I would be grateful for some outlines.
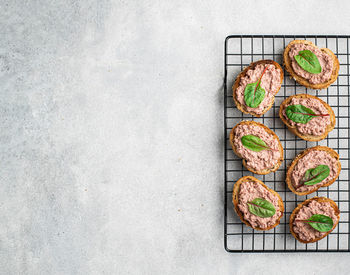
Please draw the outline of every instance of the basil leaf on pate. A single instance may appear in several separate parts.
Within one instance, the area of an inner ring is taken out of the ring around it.
[[[330,173],[330,169],[329,166],[325,165],[318,165],[317,167],[308,169],[305,173],[304,176],[303,181],[305,185],[313,185],[319,183],[328,177]]]
[[[296,104],[298,105],[291,105],[287,107],[285,112],[286,112],[287,117],[294,122],[299,123],[305,124],[309,122],[314,117],[315,112],[301,104]]]
[[[249,212],[257,216],[265,218],[266,217],[272,217],[275,213],[276,211],[274,205],[270,202],[262,198],[256,198],[250,202],[247,202]]]
[[[263,150],[268,150],[270,149],[263,140],[262,141],[259,137],[252,135],[246,135],[241,138],[241,141],[243,145],[243,146],[250,150],[257,152],[259,152]]]
[[[255,108],[259,106],[265,97],[265,90],[260,86],[261,80],[268,67],[266,66],[257,82],[251,83],[247,85],[246,86],[244,92],[244,98],[245,102],[248,107]]]
[[[304,51],[299,51],[298,55],[294,56],[294,58],[300,67],[306,71],[313,74],[318,74],[322,72],[322,68],[317,57],[312,51],[308,50],[302,50]]]
[[[244,98],[245,102],[248,107],[255,108],[259,106],[263,100],[265,96],[265,91],[260,85],[259,81],[257,82],[248,84],[245,89],[244,94]]]
[[[312,215],[308,220],[302,220],[302,221],[307,223],[316,230],[320,232],[326,232],[330,231],[333,227],[333,220],[328,216],[321,214],[314,214],[316,215]]]

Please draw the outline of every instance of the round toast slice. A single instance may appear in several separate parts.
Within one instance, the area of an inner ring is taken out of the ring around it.
[[[242,104],[237,100],[236,91],[236,90],[240,83],[241,79],[241,78],[245,76],[248,70],[253,69],[258,65],[263,64],[263,65],[267,64],[271,64],[273,65],[280,70],[280,83],[279,87],[275,92],[274,90],[274,95],[276,95],[280,89],[283,81],[284,73],[283,75],[283,70],[279,64],[272,60],[261,60],[259,61],[253,62],[247,67],[238,75],[232,88],[233,92],[233,99],[238,109],[242,112],[246,114],[250,114],[257,117],[261,117],[264,114],[273,106],[275,97],[273,97],[273,99],[269,105],[263,110],[262,114],[256,114],[255,112],[249,111],[247,110],[246,106]]]
[[[339,222],[340,216],[340,212],[338,207],[336,203],[332,200],[328,198],[322,197],[313,197],[315,198],[308,199],[301,203],[295,208],[290,216],[290,218],[289,225],[291,234],[300,242],[305,243],[311,243],[316,242],[324,238],[333,231],[338,224]],[[299,211],[302,207],[309,204],[309,203],[314,200],[318,202],[326,202],[330,203],[331,207],[333,208],[338,219],[337,220],[333,225],[332,229],[325,234],[325,235],[318,238],[312,239],[314,240],[307,241],[300,239],[297,235],[293,230],[293,225],[295,218],[295,217]]]
[[[336,118],[334,112],[330,106],[325,102],[319,98],[318,97],[306,94],[297,94],[299,95],[294,95],[289,97],[282,102],[280,106],[279,113],[279,115],[284,124],[288,127],[289,130],[297,136],[304,140],[311,141],[318,141],[322,140],[327,137],[328,133],[332,131],[334,128],[336,124]],[[330,121],[332,122],[328,125],[324,134],[319,136],[310,135],[306,135],[299,132],[296,126],[292,126],[288,121],[283,114],[283,111],[286,107],[292,100],[294,98],[311,98],[317,100],[322,103],[322,104],[327,110],[330,116]]]
[[[266,186],[263,182],[252,176],[245,176],[241,178],[234,184],[233,191],[232,202],[233,200],[234,208],[235,210],[242,222],[246,224],[248,226],[254,229],[264,231],[269,230],[275,227],[279,224],[284,212],[284,206],[283,201],[278,193],[272,189]],[[276,221],[276,223],[268,227],[263,229],[258,227],[252,227],[252,226],[249,222],[244,219],[244,215],[243,214],[240,210],[238,206],[239,202],[239,197],[240,185],[245,182],[247,182],[248,181],[252,181],[257,183],[264,187],[264,188],[278,197],[278,201],[279,209],[282,213],[282,214]]]
[[[284,51],[283,56],[284,65],[286,70],[291,76],[293,78],[300,84],[308,88],[317,89],[323,89],[328,87],[337,79],[339,72],[340,64],[339,66],[339,61],[336,56],[330,49],[326,48],[320,48],[321,51],[331,56],[333,60],[333,68],[331,76],[329,80],[323,83],[316,84],[312,84],[306,79],[300,76],[295,73],[292,67],[291,62],[289,55],[289,52],[292,45],[297,44],[303,44],[310,45],[316,48],[318,48],[317,46],[310,41],[304,40],[292,40],[287,46]]]
[[[242,161],[243,165],[247,168],[246,169],[256,174],[265,175],[276,171],[280,166],[283,160],[283,148],[281,143],[278,137],[273,131],[263,124],[258,122],[252,121],[242,121],[239,123],[231,130],[230,135],[230,143],[235,154],[239,157],[243,159]],[[234,136],[234,131],[237,126],[243,124],[252,125],[256,125],[260,127],[264,128],[267,133],[274,136],[278,141],[279,145],[279,150],[281,155],[280,158],[274,166],[268,169],[260,170],[255,170],[247,166],[246,161],[242,157],[236,150],[236,148],[234,142],[235,134]]]
[[[339,175],[341,170],[341,164],[339,160],[339,156],[337,152],[330,148],[325,146],[317,146],[310,148],[306,149],[297,155],[290,165],[289,166],[286,175],[286,182],[288,187],[291,191],[297,195],[307,195],[317,191],[320,188],[329,186],[335,182]],[[325,151],[331,155],[333,157],[337,159],[338,168],[336,176],[330,180],[326,182],[317,188],[313,190],[303,192],[299,192],[295,190],[295,188],[292,183],[291,176],[294,168],[298,161],[306,155],[313,150]]]

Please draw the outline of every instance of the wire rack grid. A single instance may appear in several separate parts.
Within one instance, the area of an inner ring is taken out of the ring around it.
[[[350,101],[349,42],[350,36],[298,35],[235,35],[226,37],[225,45],[224,112],[225,149],[225,202],[224,225],[224,241],[225,249],[229,252],[249,253],[260,252],[350,252],[350,195],[349,180],[350,176],[349,163],[349,139],[350,135],[349,118]],[[252,62],[264,59],[272,59],[282,65],[282,58],[283,50],[289,42],[296,39],[310,40],[318,46],[330,48],[338,57],[340,64],[339,78],[328,88],[321,90],[308,89],[298,84],[284,71],[284,78],[282,86],[275,99],[275,103],[271,109],[260,118],[244,114],[237,109],[232,98],[232,86],[237,74]],[[253,174],[245,169],[242,164],[242,160],[234,154],[229,142],[229,134],[234,125],[243,120],[254,120],[265,124],[277,134],[283,146],[285,158],[279,169],[274,173],[262,176]],[[284,201],[285,209],[280,225],[268,231],[257,231],[248,227],[241,222],[234,210],[232,202],[232,191],[234,183],[240,178],[247,175],[253,175],[278,192]],[[318,145],[325,145],[339,152],[342,169],[337,181],[328,187],[321,188],[316,192],[306,196],[297,196],[289,190],[285,183],[286,169],[296,155],[306,148],[312,147]],[[317,96],[328,103],[335,112],[337,122],[333,131],[329,133],[327,138],[319,142],[311,142],[302,140],[289,132],[278,116],[279,107],[282,101],[289,96],[302,93],[306,93]],[[289,217],[298,203],[315,196],[323,196],[333,199],[337,204],[341,212],[339,224],[327,237],[315,243],[303,244],[294,239],[289,230]]]

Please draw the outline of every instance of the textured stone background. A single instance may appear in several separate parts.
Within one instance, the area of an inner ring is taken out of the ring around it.
[[[349,274],[350,256],[346,254],[233,255],[226,253],[223,247],[223,153],[222,146],[223,40],[229,34],[350,34],[349,1],[188,1],[163,1],[55,0],[29,1],[1,0],[0,5],[0,111],[1,118],[0,145],[0,274],[253,274],[335,274]]]

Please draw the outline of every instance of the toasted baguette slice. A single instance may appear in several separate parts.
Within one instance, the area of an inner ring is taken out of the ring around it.
[[[233,197],[232,197],[235,210],[242,222],[246,224],[248,226],[253,228],[253,229],[265,231],[265,230],[269,230],[275,227],[280,223],[280,219],[283,217],[284,207],[283,201],[278,193],[272,189],[268,188],[263,182],[252,176],[245,176],[241,178],[234,184],[233,191]],[[243,214],[239,209],[238,205],[239,201],[239,197],[240,185],[245,182],[247,182],[248,181],[252,181],[257,183],[261,185],[270,192],[274,194],[274,195],[278,197],[278,201],[279,209],[282,213],[282,215],[277,219],[275,224],[268,227],[264,229],[257,227],[254,228],[249,222],[244,219],[244,215]]]
[[[242,112],[246,114],[250,114],[257,117],[261,117],[264,114],[273,106],[274,102],[274,97],[270,104],[264,109],[262,114],[256,114],[256,113],[251,111],[251,112],[248,111],[245,105],[243,105],[237,100],[236,91],[240,83],[242,77],[244,77],[249,69],[254,69],[257,65],[262,64],[271,64],[273,65],[280,70],[280,83],[279,87],[275,92],[274,90],[274,95],[277,94],[281,87],[281,85],[283,81],[284,73],[283,75],[283,70],[279,64],[272,60],[262,60],[252,63],[246,68],[238,75],[232,88],[233,92],[233,99],[238,109]]]
[[[316,45],[309,41],[305,40],[292,40],[287,46],[284,51],[283,55],[284,65],[287,72],[300,84],[308,88],[317,89],[323,89],[328,87],[337,79],[339,71],[340,65],[339,67],[339,62],[337,58],[333,52],[330,49],[326,48],[320,48],[320,50],[327,54],[331,56],[333,60],[333,68],[331,76],[329,80],[323,83],[315,84],[311,84],[308,80],[303,78],[295,73],[292,67],[291,63],[292,63],[289,56],[289,52],[292,45],[297,44],[303,44],[310,45],[316,48],[318,48]]]
[[[309,141],[318,141],[322,140],[327,137],[328,133],[332,131],[334,128],[336,124],[336,120],[335,115],[331,107],[325,102],[319,98],[318,97],[306,94],[297,94],[299,95],[294,95],[289,97],[282,102],[280,106],[279,113],[279,115],[284,124],[287,126],[290,131],[302,139]],[[327,109],[330,116],[330,121],[332,122],[328,125],[324,134],[319,136],[310,135],[306,135],[299,132],[296,126],[292,126],[288,121],[283,114],[283,111],[286,107],[292,100],[294,98],[312,98],[321,102],[326,109]]]
[[[297,155],[288,168],[286,175],[286,182],[290,190],[297,195],[307,195],[317,191],[319,188],[324,187],[330,186],[331,184],[335,182],[339,175],[341,170],[341,164],[339,160],[339,156],[337,152],[330,148],[325,146],[317,146],[310,148],[306,149]],[[320,186],[316,189],[308,191],[302,192],[300,192],[296,191],[292,183],[291,176],[294,168],[298,161],[310,152],[315,150],[321,151],[325,151],[328,153],[333,157],[337,159],[338,168],[336,176],[334,178]]]
[[[301,203],[295,208],[290,216],[289,227],[290,227],[290,231],[294,238],[303,243],[311,243],[316,242],[324,238],[333,231],[339,222],[340,216],[340,212],[338,207],[336,203],[332,200],[328,198],[322,197],[313,197],[315,198],[308,199]],[[317,238],[314,239],[310,241],[306,241],[299,238],[293,230],[293,224],[296,216],[300,209],[304,206],[309,204],[312,200],[314,200],[318,202],[326,202],[330,203],[331,207],[333,208],[338,219],[337,220],[334,224],[331,230],[327,232],[324,236]]]
[[[268,169],[260,170],[259,171],[248,167],[244,158],[242,161],[243,165],[247,168],[246,169],[256,174],[265,175],[276,171],[280,166],[283,160],[283,148],[281,143],[278,137],[273,131],[263,124],[258,122],[252,121],[243,121],[239,123],[231,130],[230,135],[230,143],[235,154],[241,158],[243,157],[236,151],[236,147],[234,143],[234,139],[235,137],[234,132],[235,128],[239,125],[245,124],[250,125],[256,125],[260,127],[263,127],[267,133],[272,135],[278,140],[280,153],[281,153],[281,156],[277,163],[272,167]]]

